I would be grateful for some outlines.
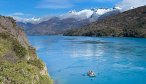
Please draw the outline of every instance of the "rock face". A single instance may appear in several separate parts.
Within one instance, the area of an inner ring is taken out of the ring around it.
[[[15,20],[10,17],[8,17],[0,16],[0,83],[5,84],[53,84],[52,80],[48,75],[47,70],[45,65],[37,56],[34,48],[30,46],[25,35],[25,34],[22,29],[17,26],[15,22]]]
[[[146,6],[142,6],[144,7],[141,7],[127,11],[111,17],[98,21],[92,23],[87,26],[83,27],[84,28],[70,30],[63,34],[66,35],[73,35],[90,36],[109,36],[126,37],[146,37]]]

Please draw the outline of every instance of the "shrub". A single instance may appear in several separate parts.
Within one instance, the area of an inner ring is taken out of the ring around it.
[[[17,56],[21,57],[20,58],[24,57],[27,53],[27,51],[21,44],[17,43],[13,43],[13,49]]]
[[[5,33],[0,33],[0,38],[5,39],[6,39],[10,37],[10,35]]]
[[[39,68],[41,71],[44,67],[44,66],[43,62],[39,59],[35,59],[33,60],[29,60],[28,63]]]

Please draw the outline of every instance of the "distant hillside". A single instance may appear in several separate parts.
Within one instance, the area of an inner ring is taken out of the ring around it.
[[[61,21],[61,19],[57,17],[54,17],[46,21],[44,21],[42,22],[37,24],[27,23],[18,22],[17,24],[20,26],[22,26],[28,35],[42,35],[57,34],[62,34],[63,32],[72,28],[76,28],[84,26],[88,24],[89,24],[89,20],[87,19],[79,21],[73,18],[69,18],[63,19]]]
[[[0,84],[53,84],[52,81],[48,75],[46,66],[45,65],[37,56],[34,48],[30,46],[25,35],[24,31],[16,25],[15,20],[10,17],[8,17],[0,16]]]
[[[64,34],[64,35],[77,36],[108,36],[125,37],[146,37],[146,6],[142,6],[144,7],[141,7],[127,11],[117,15],[98,21],[92,23],[87,26],[83,27],[79,29],[74,29],[70,30],[65,33]]]
[[[61,16],[55,17],[53,17],[45,21],[41,21],[40,23],[31,23],[25,22],[27,23],[21,22],[17,22],[17,24],[23,27],[25,31],[28,35],[40,35],[57,34],[62,34],[67,30],[79,28],[85,26],[86,26],[92,22],[103,19],[109,17],[116,15],[120,13],[119,9],[113,8],[111,9],[88,9],[88,10],[86,9],[78,12],[74,11],[72,11],[68,13]]]

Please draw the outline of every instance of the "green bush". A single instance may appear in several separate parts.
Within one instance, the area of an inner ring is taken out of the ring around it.
[[[39,68],[41,71],[44,67],[44,66],[43,62],[39,59],[35,59],[33,60],[29,60],[28,63]]]
[[[10,38],[10,35],[5,33],[0,33],[0,38],[5,39]]]
[[[27,53],[27,51],[21,44],[17,43],[13,43],[13,49],[17,56],[21,57],[20,58],[24,57]]]
[[[10,37],[4,33],[0,33],[0,56],[2,56],[7,53],[10,49],[11,45],[11,41],[6,40],[6,38]]]
[[[50,78],[46,75],[42,76],[40,76],[40,79],[39,84],[53,84],[53,82],[51,78]]]

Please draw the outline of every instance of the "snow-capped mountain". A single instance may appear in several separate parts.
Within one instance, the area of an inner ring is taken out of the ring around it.
[[[70,18],[74,18],[78,20],[89,19],[95,19],[96,20],[101,16],[107,13],[114,11],[119,11],[122,9],[120,7],[116,7],[114,8],[103,8],[95,9],[97,8],[90,9],[86,9],[79,11],[78,12],[74,10],[72,11],[70,11],[67,13],[59,16],[59,18],[63,19]]]
[[[91,19],[91,21],[95,21],[96,20],[101,16],[107,13],[118,10],[122,10],[121,9],[120,7],[117,7],[113,8],[98,8],[86,9],[79,11],[77,11],[73,10],[61,15],[57,16],[54,16],[60,18],[61,20],[69,18],[73,18],[77,20]],[[49,16],[48,17],[36,18],[32,17],[34,18],[26,18],[14,17],[14,18],[17,22],[32,23],[40,23],[44,21],[46,21],[52,18]]]
[[[108,9],[106,8],[94,9],[96,8],[92,9],[86,9],[76,12],[78,11],[72,10],[74,11],[70,11],[67,13],[63,14],[59,16],[53,17],[34,18],[26,19],[22,20],[24,19],[19,20],[15,19],[18,21],[18,25],[23,26],[25,31],[26,31],[27,34],[33,35],[52,34],[61,34],[65,31],[71,29],[79,28],[87,25],[91,23],[92,22],[103,19],[107,17],[111,17],[112,16],[120,13],[120,8],[116,7],[118,8],[112,8]]]
[[[94,11],[92,15],[91,15],[89,19],[91,23],[92,22],[97,21],[99,19],[101,19],[101,16],[103,20],[104,17],[103,16],[112,16],[114,13],[114,15],[118,13],[120,13],[120,9],[116,7],[115,8],[105,9],[104,8],[100,9],[91,9]]]
[[[89,9],[85,9],[83,10],[82,10],[78,12],[74,10],[60,16],[61,19],[72,18],[74,18],[80,20],[87,19],[91,17],[91,15],[95,12]]]
[[[98,36],[96,37],[104,36],[121,37],[140,37],[145,38],[146,36],[146,6],[142,6],[134,9],[133,8],[132,6],[131,10],[126,11],[119,14],[115,16],[111,16],[110,18],[108,17],[109,18],[104,18],[104,20],[94,22],[85,27],[84,27],[77,29],[73,29],[68,31],[64,33],[64,35],[77,36]],[[107,12],[105,15],[104,13],[104,16],[108,14]],[[110,15],[112,14],[111,12]]]
[[[41,18],[34,18],[36,17],[28,18],[24,18],[13,16],[13,17],[17,22],[30,23],[37,23],[41,22]]]

